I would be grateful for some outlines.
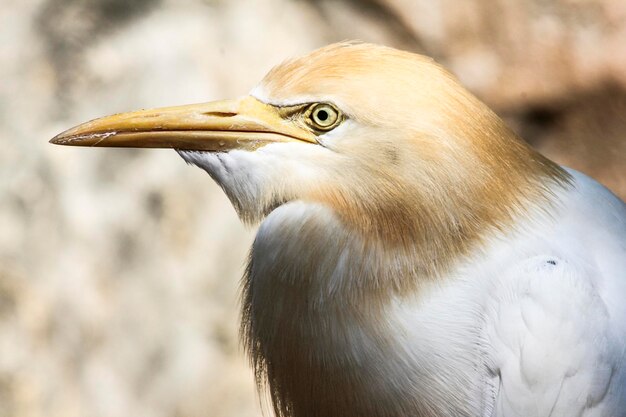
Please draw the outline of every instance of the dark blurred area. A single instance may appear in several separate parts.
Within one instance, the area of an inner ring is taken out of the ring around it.
[[[431,55],[454,72],[466,86],[504,117],[517,132],[551,159],[591,175],[625,199],[626,195],[626,3],[622,0],[362,0],[268,0],[264,1],[190,0],[5,0],[0,11],[0,320],[0,417],[71,416],[260,416],[252,374],[237,342],[239,277],[254,231],[243,228],[221,190],[201,171],[188,166],[172,151],[63,148],[47,144],[48,139],[72,125],[103,115],[135,109],[196,102],[245,95],[273,64],[337,40],[360,39]]]

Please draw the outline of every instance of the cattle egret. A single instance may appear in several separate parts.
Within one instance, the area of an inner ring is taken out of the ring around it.
[[[244,278],[242,337],[260,387],[268,391],[277,417],[486,417],[626,417],[626,205],[597,182],[580,173],[549,161],[520,140],[494,113],[430,58],[381,46],[359,43],[338,43],[276,66],[246,98],[120,114],[85,123],[56,136],[51,142],[62,145],[175,148],[184,160],[205,170],[220,185],[245,223],[260,223]]]

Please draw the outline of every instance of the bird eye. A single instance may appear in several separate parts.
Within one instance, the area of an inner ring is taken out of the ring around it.
[[[334,106],[326,103],[316,103],[311,106],[308,111],[308,121],[311,126],[317,130],[328,131],[337,126],[342,120],[340,113]]]

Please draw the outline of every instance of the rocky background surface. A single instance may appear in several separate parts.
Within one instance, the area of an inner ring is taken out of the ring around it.
[[[254,231],[242,227],[226,198],[205,173],[186,165],[173,151],[64,148],[47,144],[49,137],[80,122],[106,114],[142,108],[189,103],[245,94],[270,67],[285,58],[340,39],[363,39],[432,55],[453,70],[470,89],[488,103],[531,143],[553,159],[593,175],[624,198],[626,194],[626,3],[622,0],[263,0],[3,0],[0,14],[0,417],[76,416],[193,417],[258,416],[261,412],[251,372],[238,344],[238,281]]]

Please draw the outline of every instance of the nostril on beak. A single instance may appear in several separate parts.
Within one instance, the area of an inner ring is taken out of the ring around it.
[[[237,115],[237,113],[231,112],[224,112],[211,111],[207,112],[202,113],[207,116],[222,117],[233,117]]]

